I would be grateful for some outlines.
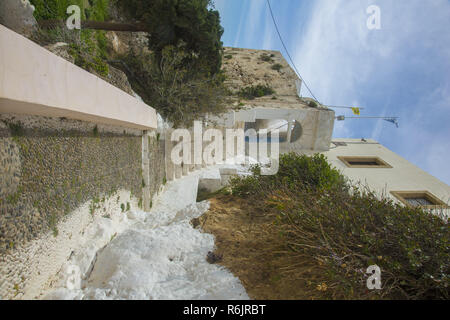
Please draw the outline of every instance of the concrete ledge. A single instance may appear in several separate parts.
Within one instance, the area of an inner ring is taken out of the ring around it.
[[[119,125],[144,130],[157,128],[157,117],[154,109],[130,95],[88,72],[59,57],[24,37],[0,25],[0,112],[62,117],[107,124]]]

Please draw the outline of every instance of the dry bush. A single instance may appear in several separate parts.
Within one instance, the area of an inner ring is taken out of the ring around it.
[[[225,106],[229,98],[229,93],[223,82],[225,77],[222,73],[207,76],[197,72],[194,68],[197,64],[190,64],[191,56],[188,60],[189,53],[182,47],[169,46],[163,49],[161,57],[157,57],[154,53],[142,56],[130,54],[124,59],[127,66],[126,70],[133,87],[146,103],[155,108],[166,119],[173,123],[174,127],[190,127],[193,121],[202,119],[207,113],[219,114],[225,111]]]
[[[251,197],[256,201],[262,201],[277,214],[276,222],[290,252],[305,258],[309,257],[318,260],[328,267],[326,276],[328,289],[331,298],[342,299],[449,299],[449,283],[450,261],[449,257],[450,235],[447,219],[419,208],[412,208],[400,206],[389,199],[380,199],[370,191],[349,186],[338,172],[330,167],[325,158],[319,156],[309,157],[290,154],[281,157],[279,174],[272,177],[262,177],[256,169],[253,176],[232,180],[233,194],[243,197]],[[372,265],[378,265],[382,272],[382,290],[369,291],[366,286],[366,269]]]

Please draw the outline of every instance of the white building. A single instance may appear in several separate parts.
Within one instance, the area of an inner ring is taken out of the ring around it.
[[[402,204],[410,206],[421,206],[428,209],[432,209],[443,208],[447,216],[449,212],[450,194],[450,186],[431,175],[427,173],[374,140],[343,139],[333,139],[330,150],[323,153],[334,167],[339,170],[354,183],[361,183],[362,186],[366,186],[380,196],[387,196]]]

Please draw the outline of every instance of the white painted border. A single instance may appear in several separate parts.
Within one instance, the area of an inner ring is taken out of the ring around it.
[[[94,75],[74,65],[24,37],[0,24],[0,113],[14,113],[68,118],[106,124],[117,125],[145,130],[157,128],[157,120],[156,111],[151,107]]]

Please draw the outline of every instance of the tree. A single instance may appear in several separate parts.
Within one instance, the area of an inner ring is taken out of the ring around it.
[[[198,73],[214,75],[220,71],[221,66],[223,45],[221,39],[224,31],[220,23],[219,12],[213,9],[212,0],[117,0],[118,6],[127,13],[131,21],[124,23],[85,20],[81,23],[83,28],[117,31],[129,31],[133,32],[144,31],[149,32],[149,47],[160,59],[165,46],[178,46],[182,43],[189,55],[184,59],[189,63],[196,61],[197,65],[192,68]],[[47,19],[38,21],[41,28],[51,28],[62,23],[61,19]]]
[[[134,88],[144,101],[158,110],[162,116],[171,122],[176,127],[181,126],[190,127],[195,119],[201,118],[207,113],[219,114],[224,111],[224,107],[228,101],[229,93],[223,84],[223,74],[220,72],[212,76],[203,76],[198,73],[196,77],[192,77],[193,69],[197,63],[195,58],[188,63],[190,54],[186,51],[186,47],[182,44],[177,47],[168,45],[162,50],[161,57],[156,57],[156,53],[151,53],[145,56],[134,56],[130,54],[125,60],[129,73],[129,78]]]
[[[185,46],[186,51],[200,57],[202,61],[196,67],[199,72],[215,74],[220,71],[222,58],[222,45],[221,38],[224,31],[220,23],[220,17],[218,12],[212,9],[212,0],[119,0],[119,5],[134,18],[147,26],[150,38],[150,49],[154,51],[158,56],[166,46],[178,46],[182,41]]]

